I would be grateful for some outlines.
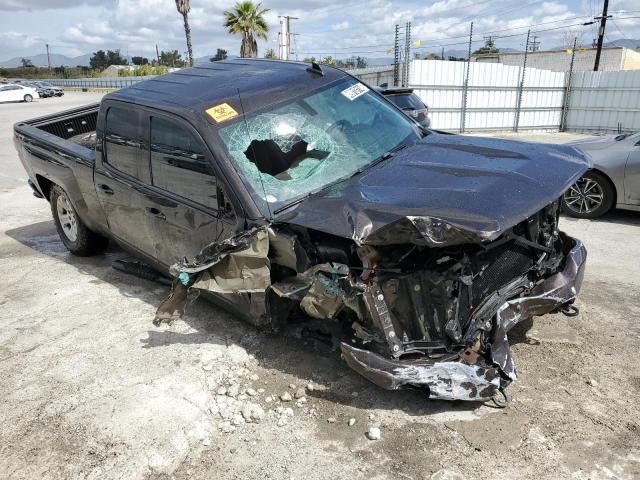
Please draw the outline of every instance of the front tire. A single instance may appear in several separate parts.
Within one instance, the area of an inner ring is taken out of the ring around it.
[[[588,219],[594,219],[603,215],[611,209],[615,202],[615,190],[610,180],[602,174],[594,171],[588,172],[566,191],[562,198],[563,211],[572,217]]]
[[[28,103],[32,102],[33,98],[32,95],[28,94],[27,93],[24,97],[24,102]]]
[[[67,249],[76,256],[90,256],[95,255],[104,251],[108,245],[108,239],[88,229],[88,228],[77,215],[65,191],[57,185],[52,187],[50,195],[50,203],[55,225],[61,240]]]

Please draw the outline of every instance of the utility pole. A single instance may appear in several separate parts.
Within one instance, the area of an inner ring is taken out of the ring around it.
[[[49,45],[47,42],[46,47],[47,57],[48,65],[48,69],[50,72],[51,68],[51,63],[50,56]]]
[[[594,66],[594,71],[598,71],[605,32],[606,22],[607,18],[609,18],[612,16],[607,15],[608,7],[608,0],[604,0],[603,11],[601,17],[595,17],[595,20],[600,20],[600,25],[598,35],[596,56]]]
[[[291,54],[291,39],[290,20],[297,20],[298,17],[283,16],[279,16],[281,28],[279,35],[279,58],[282,60],[290,60]]]
[[[530,43],[532,52],[538,51],[539,49],[540,42],[538,41],[537,40],[538,36],[534,35],[533,38],[533,39]]]
[[[159,51],[157,43],[156,44],[155,46],[157,59],[157,64],[160,65],[160,58]]]
[[[444,47],[442,47],[441,52],[441,60],[445,60],[444,55]]]

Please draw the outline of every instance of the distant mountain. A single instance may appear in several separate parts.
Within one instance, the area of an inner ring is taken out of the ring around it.
[[[86,54],[75,57],[70,57],[58,54],[51,54],[51,67],[66,66],[74,67],[78,65],[89,66],[89,60],[92,55],[90,54]],[[48,65],[47,54],[39,54],[34,55],[21,57],[15,57],[5,61],[0,62],[0,67],[17,67],[22,66],[21,58],[25,58],[31,61],[35,67],[47,67]]]
[[[604,43],[605,46],[614,46],[625,47],[635,49],[640,48],[640,39],[629,39],[625,38],[623,39],[619,39]]]

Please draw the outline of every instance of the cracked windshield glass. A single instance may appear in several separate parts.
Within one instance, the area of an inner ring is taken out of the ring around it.
[[[415,143],[420,137],[416,126],[382,98],[364,85],[350,79],[341,81],[310,94],[270,107],[266,110],[247,116],[246,122],[241,118],[220,130],[220,135],[227,148],[234,165],[250,188],[259,207],[267,215],[310,193],[338,180],[349,177],[400,145]]]

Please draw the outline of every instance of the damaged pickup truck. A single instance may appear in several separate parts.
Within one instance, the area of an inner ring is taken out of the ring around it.
[[[506,399],[505,387],[517,377],[506,333],[519,321],[552,312],[578,313],[573,304],[582,282],[586,258],[584,244],[559,230],[559,197],[591,166],[584,154],[573,148],[454,135],[425,130],[378,93],[341,70],[300,63],[241,59],[178,71],[106,95],[100,104],[15,125],[16,146],[36,195],[48,199],[61,240],[71,252],[82,255],[99,253],[111,238],[160,271],[174,276],[172,294],[158,309],[155,324],[180,318],[191,292],[202,291],[258,327],[278,331],[298,329],[338,345],[348,366],[384,389],[421,388],[432,398],[480,401]]]

